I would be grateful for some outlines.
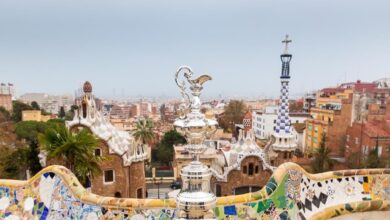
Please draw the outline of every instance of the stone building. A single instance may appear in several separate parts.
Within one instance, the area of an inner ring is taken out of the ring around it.
[[[361,162],[363,158],[367,156],[371,150],[377,149],[378,156],[384,158],[388,158],[390,154],[390,99],[389,97],[387,104],[386,110],[382,112],[382,116],[379,120],[376,118],[370,119],[364,122],[362,121],[356,121],[348,128],[346,133],[345,158],[350,158],[349,162],[355,164]],[[376,117],[378,117],[377,113]]]
[[[103,174],[91,180],[91,191],[96,194],[107,196],[138,198],[144,198],[146,193],[145,179],[144,162],[147,158],[147,152],[146,147],[139,143],[132,137],[130,133],[117,129],[104,118],[101,112],[97,110],[95,99],[92,93],[92,86],[87,80],[83,87],[84,94],[77,102],[78,109],[75,111],[75,115],[72,121],[66,121],[67,127],[72,131],[84,128],[89,130],[93,134],[100,140],[100,144],[99,148],[95,150],[95,154],[107,157],[109,159],[100,163]]]
[[[266,156],[263,150],[256,143],[255,137],[252,130],[245,131],[240,129],[237,141],[231,141],[218,140],[216,144],[209,143],[210,146],[207,149],[199,158],[202,163],[210,167],[213,175],[211,179],[211,189],[216,196],[235,195],[257,191],[263,187],[271,175],[274,169],[266,160]],[[175,177],[180,180],[179,170],[190,163],[192,157],[185,151],[183,146],[175,146],[174,165]]]
[[[331,148],[331,156],[343,156],[343,146],[345,146],[345,135],[347,128],[351,125],[352,121],[352,95],[349,95],[349,98],[341,100],[340,108],[335,109],[323,107],[319,107],[313,108],[311,110],[312,119],[308,119],[306,122],[306,126],[305,139],[306,149],[311,152],[318,148],[321,144],[322,136],[325,135],[327,143],[327,147]]]
[[[306,149],[311,152],[320,146],[322,136],[325,135],[327,140],[327,145],[332,151],[332,156],[341,157],[344,155],[344,148],[346,145],[346,136],[347,128],[353,125],[353,123],[364,123],[368,121],[379,120],[383,120],[386,106],[386,99],[390,94],[390,88],[379,88],[377,83],[362,82],[359,80],[355,82],[345,83],[333,88],[324,88],[317,93],[316,107],[311,108],[310,113],[313,118],[306,121],[305,140]]]
[[[9,94],[0,94],[0,106],[3,107],[8,111],[12,111],[12,96]]]
[[[246,132],[244,130],[240,130],[237,141],[233,143],[228,143],[220,147],[217,153],[217,157],[213,162],[211,166],[211,170],[213,174],[211,181],[211,188],[217,196],[237,195],[257,191],[265,186],[266,183],[275,168],[268,163],[264,152],[256,143],[254,135],[251,130]]]
[[[22,121],[31,121],[46,122],[51,119],[53,119],[58,118],[54,115],[43,115],[41,111],[42,110],[23,110],[22,113]]]

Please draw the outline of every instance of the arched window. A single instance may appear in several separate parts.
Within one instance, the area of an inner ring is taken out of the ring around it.
[[[259,173],[259,166],[257,166],[259,165],[255,166],[255,172],[256,174]]]
[[[245,173],[246,175],[247,171],[247,166],[243,166],[243,173]]]

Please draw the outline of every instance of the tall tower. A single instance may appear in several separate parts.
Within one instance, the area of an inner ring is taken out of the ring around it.
[[[292,55],[288,53],[288,44],[292,42],[286,34],[286,38],[282,42],[285,46],[285,51],[280,56],[282,63],[282,69],[280,78],[281,80],[281,86],[279,104],[278,111],[278,115],[273,136],[274,136],[275,140],[274,144],[272,146],[273,151],[278,154],[276,159],[273,164],[278,165],[292,158],[293,151],[297,148],[297,143],[292,132],[291,121],[289,117],[289,86],[290,76],[289,72],[290,68],[290,62],[292,58]]]

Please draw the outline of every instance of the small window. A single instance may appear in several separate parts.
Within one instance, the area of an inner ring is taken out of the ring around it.
[[[249,166],[248,171],[248,175],[251,176],[253,175],[254,171],[254,167],[253,163],[250,163]]]
[[[121,193],[120,192],[116,192],[114,195],[115,198],[121,198]]]
[[[247,171],[247,166],[243,166],[243,173],[245,173],[246,175]]]
[[[256,174],[259,173],[259,166],[257,166],[259,165],[255,166],[255,172]]]
[[[143,190],[144,189],[141,188],[137,189],[137,198],[143,198]]]
[[[102,149],[99,148],[95,149],[95,156],[101,156],[101,150]]]
[[[355,139],[355,144],[359,144],[359,138],[357,136]]]
[[[288,152],[284,152],[284,159],[287,159],[288,157]]]
[[[115,181],[114,170],[108,170],[104,171],[104,183],[111,183]]]
[[[350,136],[351,135],[347,135],[346,137],[346,141],[349,142]]]
[[[216,192],[215,193],[217,197],[220,197],[222,195],[221,190],[222,192],[221,187],[221,185],[220,184],[216,184],[216,189],[215,190]]]

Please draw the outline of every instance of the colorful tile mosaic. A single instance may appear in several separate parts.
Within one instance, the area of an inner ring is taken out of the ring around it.
[[[264,188],[258,192],[235,196],[219,197],[214,211],[216,219],[326,219],[336,216],[356,212],[379,210],[390,210],[390,170],[386,169],[342,171],[325,173],[313,175],[307,173],[296,164],[288,163],[279,167]],[[173,199],[164,200],[150,199],[120,199],[95,195],[86,191],[79,183],[72,173],[64,167],[58,166],[53,166],[45,169],[28,181],[0,180],[0,219],[38,219],[42,220],[49,219],[107,219],[140,220],[144,219],[161,220],[170,220],[176,217],[176,205]]]

